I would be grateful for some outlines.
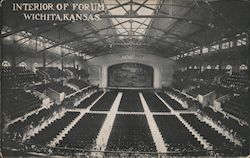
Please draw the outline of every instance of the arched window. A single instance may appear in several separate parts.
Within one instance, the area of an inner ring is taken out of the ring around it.
[[[39,67],[38,63],[34,62],[36,63],[33,63],[32,68],[33,72],[36,72],[36,68]]]
[[[3,61],[2,64],[3,67],[10,67],[11,66],[9,62],[7,61]]]
[[[192,66],[189,66],[189,69],[192,69]]]
[[[239,68],[239,70],[244,71],[244,70],[248,70],[248,67],[244,64],[242,64]]]
[[[226,68],[226,70],[232,70],[232,66],[231,65],[227,65]]]
[[[198,69],[196,65],[195,64],[194,69]]]
[[[218,70],[219,69],[219,65],[216,65],[215,68],[216,69]]]
[[[212,67],[209,65],[207,65],[207,69],[211,69]]]
[[[34,63],[33,66],[33,68],[35,68],[39,66],[38,63]]]
[[[27,65],[25,62],[21,62],[19,65],[19,67],[25,67],[26,69]]]

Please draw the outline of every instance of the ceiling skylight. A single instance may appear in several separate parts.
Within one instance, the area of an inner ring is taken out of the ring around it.
[[[132,18],[128,17],[127,19],[126,15],[130,15],[133,17],[133,15],[138,16],[142,15],[145,16],[152,15],[155,13],[156,5],[158,2],[155,0],[104,0],[104,2],[108,11],[112,18],[110,18],[113,25],[115,25],[116,32],[120,40],[121,39],[131,38],[138,39],[143,39],[152,20],[151,18]],[[122,16],[124,15],[125,16],[121,18],[119,17],[112,17],[112,15],[118,15]]]

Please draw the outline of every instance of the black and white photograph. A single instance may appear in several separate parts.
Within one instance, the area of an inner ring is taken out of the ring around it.
[[[1,29],[0,44],[1,73],[0,92],[1,134],[0,157],[56,157],[122,158],[209,157],[249,157],[250,145],[250,79],[249,75],[250,41],[250,0],[0,0],[0,25]]]

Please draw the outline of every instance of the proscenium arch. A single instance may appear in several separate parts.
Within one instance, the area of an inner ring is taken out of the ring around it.
[[[101,76],[102,80],[101,83],[102,87],[106,88],[107,86],[108,88],[108,68],[111,66],[118,65],[116,64],[129,63],[135,63],[145,65],[153,68],[153,87],[151,88],[159,88],[161,87],[160,83],[161,75],[159,67],[156,67],[158,66],[150,63],[146,63],[142,61],[136,60],[130,60],[128,61],[123,61],[115,62],[111,64],[109,64],[102,66]]]
[[[153,88],[154,76],[154,71],[153,67],[145,64],[141,64],[137,63],[128,62],[126,63],[121,63],[112,65],[107,68],[108,73],[108,77],[107,79],[109,88]],[[117,72],[122,75],[122,77],[118,75],[114,75],[114,72]],[[127,67],[127,69],[123,69]],[[115,80],[119,79],[118,80],[118,81]],[[125,77],[123,76],[126,75]]]

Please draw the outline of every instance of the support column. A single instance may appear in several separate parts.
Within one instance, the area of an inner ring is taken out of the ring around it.
[[[249,52],[250,50],[250,29],[248,29],[247,34],[247,52]],[[248,53],[247,58],[246,64],[248,69],[248,74],[250,70],[249,57],[250,59],[250,57]]]
[[[16,66],[16,54],[17,53],[13,52],[11,54],[11,66],[14,67]]]
[[[46,66],[46,53],[42,53],[43,57],[42,56],[43,68],[47,67]]]
[[[63,68],[64,66],[64,59],[63,61],[64,57],[64,52],[62,50],[62,45],[60,45],[61,61],[61,70],[65,69]],[[58,29],[58,36],[59,42],[61,39],[61,33],[59,27]],[[62,75],[61,77],[63,77]]]
[[[73,61],[73,67],[76,68],[76,56],[74,52]]]
[[[65,69],[64,68],[64,52],[62,50],[62,46],[60,46],[61,56],[61,70]],[[63,77],[63,76],[62,75],[62,77]]]

